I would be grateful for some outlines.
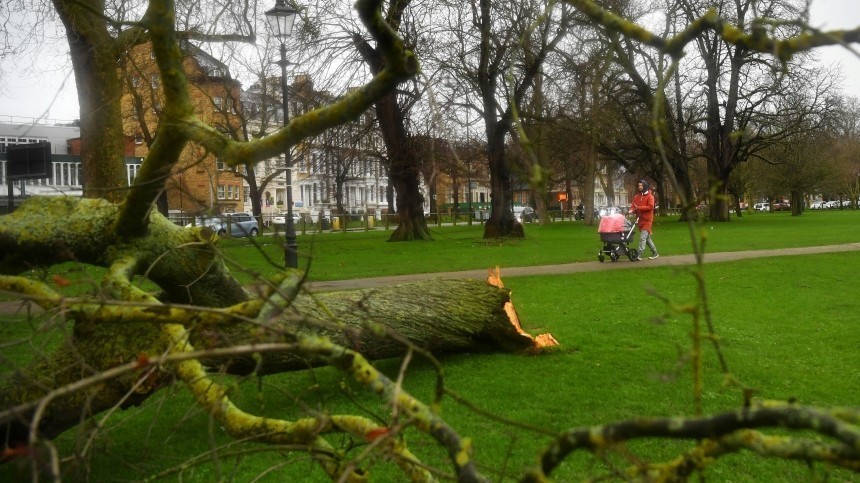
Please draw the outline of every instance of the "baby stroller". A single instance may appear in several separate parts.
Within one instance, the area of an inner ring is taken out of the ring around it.
[[[623,215],[618,213],[601,217],[598,230],[603,245],[602,249],[598,254],[598,261],[604,262],[607,254],[613,263],[618,260],[621,256],[626,255],[631,261],[639,257],[638,249],[627,246],[632,242],[634,236],[633,233],[638,218],[632,223]]]

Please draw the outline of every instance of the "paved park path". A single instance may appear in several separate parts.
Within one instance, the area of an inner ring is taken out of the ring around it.
[[[542,275],[554,275],[611,270],[623,270],[647,267],[692,265],[696,262],[693,254],[686,255],[662,255],[656,260],[644,260],[640,262],[631,262],[625,257],[616,262],[607,261],[602,263],[598,261],[522,267],[500,267],[503,280],[507,277]],[[382,287],[400,283],[438,278],[445,279],[486,279],[489,267],[485,269],[448,272],[440,272],[332,281],[310,281],[309,288],[313,291],[327,291]],[[757,258],[860,251],[860,242],[849,244],[745,251],[707,253],[704,257],[704,263],[715,263]],[[21,303],[16,301],[0,302],[0,314],[17,312],[21,307]]]
[[[631,262],[625,256],[615,263],[608,260],[604,262],[596,261],[522,267],[501,267],[502,280],[509,277],[540,275],[553,275],[610,270],[622,270],[646,267],[691,265],[697,263],[693,254],[672,256],[662,255],[656,260],[644,259],[640,262]],[[349,289],[381,287],[399,283],[436,278],[459,279],[486,279],[489,267],[486,269],[405,275],[333,281],[312,281],[309,286],[314,291],[348,290]],[[704,256],[704,263],[715,263],[757,258],[860,251],[860,242],[851,244],[744,251],[708,253]]]

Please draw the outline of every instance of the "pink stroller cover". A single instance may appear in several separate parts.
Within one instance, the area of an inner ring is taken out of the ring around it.
[[[598,230],[599,233],[607,233],[624,232],[626,219],[623,214],[616,213],[601,217]]]

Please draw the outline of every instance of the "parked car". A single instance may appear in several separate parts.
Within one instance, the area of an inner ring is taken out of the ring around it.
[[[286,226],[286,221],[288,214],[287,212],[281,212],[272,217],[272,225],[282,226]],[[299,222],[301,217],[296,211],[292,213],[293,223],[295,227]]]
[[[790,203],[782,202],[776,202],[774,203],[773,204],[773,211],[790,211],[791,209]]]
[[[810,209],[816,210],[825,209],[827,208],[826,204],[827,202],[819,200],[812,203],[811,202]]]
[[[611,214],[617,214],[622,213],[621,209],[615,206],[606,206],[608,207],[603,207],[596,209],[594,213],[594,217],[598,219]]]
[[[516,206],[513,208],[513,212],[515,219],[521,223],[531,222],[537,220],[537,215],[534,209],[528,206]]]
[[[769,203],[765,202],[761,202],[754,204],[753,210],[761,212],[766,212],[770,211],[770,207]]]
[[[827,209],[838,209],[840,206],[840,202],[837,200],[832,200],[827,202],[827,206],[826,204]]]
[[[245,237],[249,236],[254,237],[259,234],[259,228],[256,219],[247,213],[224,213],[216,216],[200,217],[195,219],[195,225],[210,228],[220,236],[226,236],[229,231],[230,236],[237,237]]]

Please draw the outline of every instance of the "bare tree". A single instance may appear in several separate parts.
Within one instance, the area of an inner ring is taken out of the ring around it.
[[[710,219],[716,221],[728,221],[728,178],[735,166],[749,159],[751,154],[798,130],[799,125],[784,125],[785,129],[779,132],[768,131],[762,116],[772,115],[771,106],[797,87],[793,85],[803,76],[801,64],[794,60],[780,59],[782,63],[792,62],[792,68],[783,70],[767,57],[746,45],[729,43],[716,33],[698,37],[696,45],[703,64],[704,122],[698,127],[705,141],[705,155],[708,162],[708,172],[711,180]],[[776,38],[798,33],[789,23],[767,23],[767,19],[781,18],[795,20],[802,11],[803,3],[779,0],[760,3],[737,1],[719,3],[719,10],[740,27],[761,31],[767,30]],[[686,16],[685,23],[704,14],[709,5],[685,0],[678,4]],[[801,114],[792,117],[799,118]]]
[[[833,113],[836,118],[832,128],[833,139],[827,153],[832,162],[827,164],[832,168],[833,176],[830,184],[821,183],[822,187],[827,185],[831,193],[852,201],[855,209],[860,208],[860,101],[855,98],[840,98],[837,103]]]
[[[453,99],[476,99],[472,102],[462,103],[461,107],[475,113],[482,121],[490,176],[492,213],[485,227],[484,238],[504,236],[523,237],[522,226],[515,221],[511,208],[511,167],[506,155],[506,145],[511,138],[516,112],[522,109],[545,60],[557,43],[563,39],[569,22],[570,12],[565,8],[537,3],[500,4],[485,0],[480,0],[466,4],[446,4],[440,16],[448,22],[442,29],[447,35],[434,55],[445,77],[454,82],[446,95]]]
[[[691,156],[688,145],[691,111],[685,108],[686,91],[689,87],[689,78],[682,79],[682,74],[676,68],[669,83],[660,73],[666,72],[670,61],[668,55],[653,49],[643,48],[612,31],[604,34],[626,76],[626,82],[619,82],[611,94],[624,121],[622,125],[626,128],[615,138],[632,140],[611,149],[616,160],[624,165],[629,170],[643,173],[655,180],[660,208],[664,210],[672,203],[664,184],[664,169],[667,164],[680,192],[679,198],[693,203],[696,199],[688,170]],[[678,29],[677,23],[673,21],[672,6],[667,4],[665,33],[678,33],[669,29]],[[692,206],[682,212],[681,221],[686,220]],[[622,156],[632,150],[635,156]],[[637,164],[632,167],[627,159]]]
[[[360,124],[348,123],[329,130],[317,137],[314,143],[322,157],[320,162],[326,172],[333,176],[334,182],[334,198],[338,213],[342,214],[346,213],[344,202],[345,198],[344,187],[347,182],[352,179],[357,179],[356,172],[364,172],[368,158],[367,150],[363,148],[364,143],[374,138],[367,132],[372,128],[367,115],[360,117],[366,122]]]
[[[85,197],[108,199],[115,202],[123,200],[127,183],[125,168],[121,110],[120,104],[123,82],[117,67],[122,62],[124,52],[143,38],[144,30],[138,27],[117,31],[120,24],[113,24],[108,18],[91,14],[103,11],[103,4],[98,0],[91,0],[80,2],[66,2],[58,0],[54,5],[66,29],[75,75],[81,114],[81,132],[82,144],[88,147],[82,153],[84,192]]]
[[[229,134],[236,141],[247,141],[260,138],[282,127],[284,113],[280,109],[284,93],[282,88],[283,82],[279,75],[275,77],[270,69],[274,64],[266,53],[271,51],[266,41],[263,49],[228,49],[229,58],[239,63],[245,70],[253,75],[253,83],[236,102],[215,107],[221,118],[222,131]],[[287,162],[281,161],[280,156],[257,164],[249,163],[234,172],[247,183],[252,214],[259,220],[262,215],[263,194],[271,183],[280,178],[287,169]],[[272,38],[267,34],[266,39]],[[228,48],[234,44],[227,44]]]
[[[381,99],[375,106],[378,122],[387,151],[387,158],[389,162],[389,174],[397,196],[396,208],[399,215],[399,223],[397,228],[392,234],[388,241],[427,240],[431,238],[424,216],[423,206],[424,200],[419,187],[420,162],[416,155],[414,135],[408,131],[408,116],[411,108],[421,95],[419,86],[413,85],[409,91],[393,92]],[[422,49],[415,12],[409,11],[409,1],[392,1],[388,6],[386,20],[402,34],[412,49]],[[385,64],[379,45],[374,46],[364,37],[354,33],[353,41],[358,52],[373,73],[379,72]]]
[[[386,151],[384,156],[377,158],[387,163],[389,208],[398,212],[399,223],[388,241],[431,240],[423,213],[423,198],[420,188],[420,164],[413,154],[417,152],[410,111],[423,94],[424,87],[416,79],[403,85],[380,100],[374,108],[377,127]],[[349,87],[349,83],[380,72],[386,64],[383,48],[376,44],[374,39],[367,36],[348,10],[348,4],[336,1],[318,1],[306,9],[314,27],[306,30],[301,37],[303,50],[315,53],[306,57],[299,63],[342,85],[330,87],[332,92],[341,92]],[[386,20],[404,40],[408,48],[420,54],[427,46],[425,41],[432,38],[422,33],[426,23],[420,4],[414,5],[407,1],[385,2],[384,12]]]

